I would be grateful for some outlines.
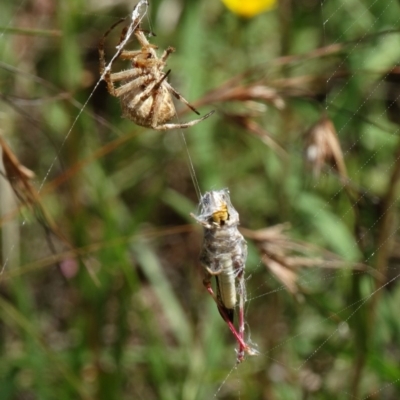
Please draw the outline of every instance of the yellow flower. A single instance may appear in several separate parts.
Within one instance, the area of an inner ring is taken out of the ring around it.
[[[278,0],[222,0],[226,7],[235,13],[243,17],[250,18],[265,11],[272,9],[276,4]]]

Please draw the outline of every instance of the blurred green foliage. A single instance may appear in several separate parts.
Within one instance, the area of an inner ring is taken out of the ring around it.
[[[400,56],[399,2],[364,0],[281,0],[275,10],[244,20],[226,10],[221,2],[210,0],[153,0],[142,26],[157,33],[150,40],[161,50],[172,44],[177,50],[168,61],[173,85],[204,114],[214,108],[217,114],[184,132],[188,150],[202,191],[228,187],[244,228],[259,229],[290,222],[290,237],[335,253],[343,260],[343,268],[334,270],[321,267],[295,269],[300,292],[294,297],[264,265],[254,243],[249,240],[247,321],[252,340],[262,353],[235,368],[234,340],[202,285],[202,270],[197,260],[201,243],[201,230],[190,217],[198,202],[181,133],[148,131],[121,117],[119,101],[108,94],[103,81],[90,96],[99,78],[97,42],[114,22],[130,13],[134,4],[126,1],[63,1],[3,1],[0,19],[0,132],[25,166],[36,172],[35,187],[41,190],[41,204],[79,255],[41,225],[26,206],[10,218],[5,218],[15,206],[5,194],[8,187],[4,178],[0,187],[2,213],[0,259],[5,268],[0,276],[0,399],[211,399],[331,399],[364,398],[394,400],[400,397],[400,320],[396,311],[400,300],[397,185],[400,82],[396,65]],[[351,182],[346,184],[333,165],[326,165],[317,179],[304,164],[305,134],[324,115],[334,122]],[[203,101],[205,93],[254,84],[269,88],[285,105],[254,99]],[[119,37],[119,29],[107,38],[106,51],[110,61]],[[255,121],[265,134],[259,138],[245,124]],[[264,142],[272,139],[283,149],[283,155]],[[365,263],[366,271],[353,270],[355,262]],[[190,120],[195,114],[182,114],[178,120]],[[117,62],[114,71],[127,67]],[[135,39],[128,48],[137,48]]]

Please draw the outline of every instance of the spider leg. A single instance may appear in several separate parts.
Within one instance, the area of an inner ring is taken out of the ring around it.
[[[151,75],[142,75],[137,78],[131,81],[124,84],[115,90],[114,96],[119,97],[131,91],[136,88],[146,84],[151,77]],[[129,105],[129,107],[135,107],[133,106],[137,103],[136,101],[133,105],[132,102]],[[133,100],[135,100],[135,98],[141,95],[136,95]]]
[[[182,129],[187,128],[195,125],[211,116],[215,111],[216,110],[213,110],[201,118],[185,123],[177,124],[168,124],[160,125],[156,127],[153,127],[153,129],[158,130],[163,130]]]
[[[168,47],[163,53],[160,59],[164,64],[170,54],[174,52],[175,52],[175,48],[172,47]]]
[[[132,59],[134,58],[142,53],[142,50],[123,50],[120,55],[120,58],[126,60]]]
[[[105,53],[104,48],[105,40],[106,38],[113,29],[125,20],[125,18],[119,20],[115,23],[108,29],[100,40],[98,48],[100,60],[100,72],[101,76],[103,75],[104,71],[106,68]],[[119,45],[125,38],[126,32],[127,31],[123,30],[120,38]],[[119,53],[123,52],[119,49]],[[114,58],[118,58],[118,56]]]
[[[170,73],[170,70],[169,70],[157,81],[147,86],[145,90],[141,93],[137,95],[133,98],[129,104],[130,109],[131,108],[135,107],[138,103],[146,99],[151,95],[154,90],[158,89]],[[152,75],[146,75],[146,80],[150,76]],[[141,79],[141,77],[137,79],[137,80]]]
[[[116,90],[111,79],[110,78],[111,72],[110,72],[114,62],[119,57],[123,50],[124,49],[119,49],[112,62],[109,68],[107,68],[105,57],[105,53],[104,46],[106,38],[113,29],[125,20],[125,19],[121,19],[112,25],[106,32],[101,39],[98,46],[100,67],[100,73],[101,79],[105,80],[107,84],[107,88],[110,94],[115,95]],[[125,39],[127,29],[123,29],[121,33],[119,44]]]
[[[182,96],[179,92],[178,92],[168,83],[166,83],[166,85],[168,89],[178,100],[182,102],[189,108],[194,112],[199,115],[201,114]]]
[[[156,46],[149,43],[144,33],[145,32],[141,30],[139,25],[138,25],[134,32],[134,33],[140,44],[142,48],[142,52],[143,50],[147,50],[152,54],[153,58],[157,58],[157,56],[155,52]]]
[[[114,82],[120,81],[126,79],[133,79],[137,78],[142,75],[143,75],[143,70],[138,68],[133,68],[135,69],[130,69],[110,74],[110,79],[113,83]]]

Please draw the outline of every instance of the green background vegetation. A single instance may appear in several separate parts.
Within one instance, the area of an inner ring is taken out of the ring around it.
[[[197,260],[201,244],[201,228],[188,216],[198,205],[181,133],[148,131],[121,117],[119,101],[108,94],[102,81],[75,124],[76,118],[99,78],[97,45],[102,35],[113,23],[130,12],[134,3],[78,0],[60,1],[3,1],[0,22],[0,121],[1,133],[22,163],[37,174],[33,184],[38,190],[44,180],[40,204],[73,247],[74,251],[42,225],[24,204],[12,216],[7,218],[6,181],[2,178],[1,262],[6,265],[0,279],[0,399],[185,399],[306,399],[399,399],[400,391],[399,251],[397,190],[399,145],[398,70],[393,69],[400,58],[399,3],[395,1],[349,0],[283,0],[275,10],[244,21],[230,12],[218,1],[153,1],[142,26],[157,33],[150,41],[163,49],[170,45],[178,50],[169,58],[170,82],[204,114],[214,108],[215,115],[184,133],[201,191],[229,187],[234,206],[240,213],[242,226],[254,230],[289,222],[288,236],[315,250],[306,257],[310,265],[318,258],[336,260],[336,269],[324,268],[329,264],[293,269],[290,276],[298,282],[294,294],[265,266],[254,242],[248,238],[249,248],[246,314],[252,341],[258,344],[261,356],[248,359],[235,370],[235,342],[202,285],[202,270]],[[310,128],[325,114],[336,127],[350,181],[346,184],[334,166],[326,164],[317,179],[304,162],[305,137]],[[243,90],[255,84],[272,90],[274,100],[221,96],[229,89]],[[110,60],[119,36],[119,29],[107,39],[106,52]],[[179,116],[182,122],[196,117],[190,112]],[[283,260],[299,256],[283,252]],[[266,145],[272,138],[280,147]],[[251,122],[261,129],[256,136]],[[187,112],[179,102],[176,109]],[[137,48],[135,39],[128,48]],[[127,67],[117,63],[115,70]]]

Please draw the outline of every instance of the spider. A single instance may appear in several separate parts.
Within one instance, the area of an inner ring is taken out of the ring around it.
[[[200,259],[205,271],[204,286],[216,303],[219,311],[238,343],[239,347],[237,354],[237,364],[244,360],[245,354],[252,355],[257,355],[258,351],[245,343],[244,336],[245,323],[244,316],[244,303],[246,295],[245,291],[244,272],[247,255],[247,243],[238,229],[239,221],[239,215],[231,203],[228,189],[223,189],[218,191],[211,191],[204,194],[200,200],[200,214],[196,216],[191,214],[204,228],[204,240]],[[237,303],[239,297],[239,332],[233,324],[234,316],[234,309]],[[211,287],[211,279],[214,275],[216,282],[216,295]]]
[[[141,50],[124,50],[122,46],[117,46],[118,52],[111,63],[110,67],[106,66],[104,46],[105,40],[109,33],[125,19],[122,19],[111,26],[103,36],[98,46],[100,61],[100,73],[106,82],[108,91],[111,95],[120,98],[120,100],[124,116],[139,125],[157,130],[166,130],[190,127],[204,120],[214,113],[213,110],[201,118],[184,123],[167,123],[177,114],[172,100],[171,94],[200,116],[196,109],[166,81],[170,71],[163,72],[168,56],[176,50],[169,46],[159,58],[156,52],[157,47],[149,42],[140,26],[139,21],[135,21],[136,27],[133,31],[141,46]],[[111,73],[111,67],[117,59],[127,60],[131,61],[131,68],[120,72]],[[125,40],[128,28],[124,28],[121,33],[119,45]],[[117,81],[119,86],[114,86]]]

